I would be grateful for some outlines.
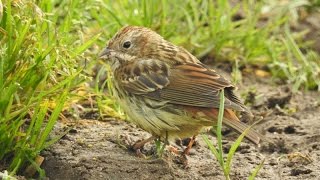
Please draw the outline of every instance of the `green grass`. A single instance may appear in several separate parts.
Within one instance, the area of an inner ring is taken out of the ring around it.
[[[259,1],[247,0],[233,6],[225,0],[212,1],[208,0],[199,1],[187,0],[181,0],[171,1],[163,0],[159,1],[155,0],[126,0],[115,3],[110,0],[99,1],[89,0],[85,8],[90,10],[84,18],[85,22],[89,21],[93,23],[92,27],[100,30],[101,36],[97,42],[100,47],[104,47],[106,43],[122,26],[131,25],[146,26],[158,32],[168,40],[176,44],[184,47],[201,59],[209,58],[215,61],[231,61],[234,65],[233,72],[234,82],[239,83],[241,80],[241,73],[238,68],[246,66],[257,68],[267,68],[271,72],[273,80],[281,80],[293,85],[293,90],[304,89],[320,90],[320,70],[319,55],[310,49],[310,43],[306,43],[301,40],[301,36],[297,33],[293,33],[287,28],[289,23],[293,21],[291,17],[297,17],[297,9],[308,4],[305,0],[300,0],[290,3],[279,5],[273,1],[268,3]],[[108,98],[103,97],[101,102],[115,103]],[[266,20],[264,12],[267,8],[271,14]],[[95,93],[100,94],[104,92],[103,88],[97,88]],[[242,18],[236,21],[234,20],[240,10]],[[305,52],[302,54],[300,48],[304,48]],[[115,112],[121,112],[117,106]],[[99,107],[103,107],[104,103],[100,103]],[[85,11],[84,8],[78,11]]]
[[[298,33],[289,32],[288,24],[297,21],[298,16],[297,9],[308,5],[308,1],[300,0],[290,3],[279,5],[271,0],[269,3],[259,1],[247,0],[233,6],[225,0],[212,1],[208,0],[199,1],[187,0],[166,1],[146,0],[139,1],[131,0],[126,0],[115,3],[109,0],[99,1],[99,7],[96,6],[96,1],[91,0],[87,2],[90,9],[89,17],[96,19],[95,27],[102,28],[102,35],[98,42],[99,46],[104,46],[108,39],[121,27],[125,25],[136,25],[149,27],[158,32],[167,39],[176,44],[184,47],[201,59],[207,57],[219,61],[226,61],[237,62],[240,67],[254,65],[260,67],[268,67],[274,78],[279,79],[286,80],[290,83],[295,85],[295,89],[303,88],[310,89],[319,89],[320,78],[318,54],[314,52],[310,49],[310,43],[304,43]],[[296,53],[297,49],[291,44],[296,44],[297,47],[305,49],[306,53],[302,54],[307,63],[300,60],[301,56]],[[271,15],[266,19],[264,13],[267,9]],[[239,14],[241,10],[241,18],[234,20]],[[309,64],[313,67],[309,69]],[[298,78],[302,76],[306,78]]]
[[[226,180],[230,180],[231,163],[237,149],[240,145],[243,139],[252,126],[251,126],[242,133],[231,146],[229,151],[226,157],[226,161],[225,159],[222,146],[222,135],[221,133],[222,125],[224,110],[224,103],[225,99],[224,95],[224,91],[222,90],[220,94],[220,104],[219,109],[218,120],[217,124],[214,124],[213,127],[217,126],[216,127],[217,142],[217,146],[216,148],[206,135],[202,135],[202,137],[208,146],[208,147],[219,163],[220,166],[223,171]],[[264,159],[253,171],[251,175],[250,174],[249,179],[254,179],[258,172],[261,168],[263,165],[264,161]]]
[[[111,96],[110,75],[108,82],[101,87],[97,85],[92,89],[87,89],[88,96],[81,97],[74,92],[87,80],[87,75],[92,73],[91,67],[98,63],[97,56],[108,40],[121,27],[125,25],[137,25],[149,27],[158,32],[171,42],[186,48],[201,59],[208,57],[217,61],[231,61],[237,67],[249,66],[268,67],[274,79],[282,79],[291,84],[294,90],[302,89],[320,89],[320,71],[319,54],[310,49],[310,43],[306,43],[301,40],[301,34],[290,32],[288,26],[291,15],[296,12],[296,8],[307,5],[301,0],[278,7],[271,3],[266,3],[261,1],[247,0],[233,6],[225,0],[210,1],[178,0],[174,1],[164,0],[125,0],[121,1],[105,0],[39,0],[23,1],[1,0],[0,5],[0,155],[0,162],[5,162],[8,167],[10,174],[21,173],[26,166],[34,163],[34,159],[45,148],[56,141],[59,137],[50,137],[50,133],[58,119],[62,110],[67,108],[65,104],[76,98],[81,99],[94,95],[101,114],[123,117],[120,109]],[[275,7],[274,15],[270,16],[261,23],[266,7]],[[240,19],[234,20],[240,9],[242,14]],[[240,72],[236,69],[234,73],[240,76]],[[319,1],[312,1],[311,4],[319,4]],[[100,84],[98,75],[95,84]],[[42,175],[45,173],[36,167]],[[106,93],[103,89],[110,89]]]
[[[33,1],[24,2],[7,0],[3,4],[4,8],[0,18],[0,113],[0,162],[6,162],[11,175],[21,171],[30,163],[35,165],[34,160],[44,148],[55,142],[59,137],[49,137],[50,133],[59,117],[60,113],[64,107],[64,103],[71,97],[72,91],[78,84],[84,81],[84,76],[80,74],[84,66],[80,64],[81,55],[98,37],[94,37],[87,41],[79,40],[79,34],[73,32],[72,24],[71,20],[75,20],[73,14],[74,2],[65,4],[70,11],[65,16],[65,21],[59,20],[59,13],[55,14],[58,8],[54,9],[54,3],[51,1],[40,1],[38,4]],[[45,173],[36,166],[42,176]]]

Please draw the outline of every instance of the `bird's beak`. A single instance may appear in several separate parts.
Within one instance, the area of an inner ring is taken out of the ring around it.
[[[108,57],[109,57],[112,50],[111,50],[107,47],[99,54],[99,58],[104,59],[108,59]]]

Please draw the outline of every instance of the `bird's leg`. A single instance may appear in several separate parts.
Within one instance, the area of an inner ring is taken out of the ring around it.
[[[191,149],[193,144],[194,144],[196,136],[194,134],[190,140],[190,141],[185,149],[182,153],[180,157],[180,160],[184,167],[187,168],[188,165],[188,161],[187,156],[189,153]]]
[[[177,155],[181,155],[181,151],[177,150],[179,149],[171,145],[170,147],[169,145],[169,151]]]
[[[181,155],[182,153],[176,146],[170,145],[169,147],[169,151],[177,155]],[[175,145],[179,146],[180,147],[184,146],[182,144],[182,140],[179,138],[175,140]]]
[[[183,152],[183,155],[188,155],[195,141],[196,136],[195,135],[191,137],[193,138],[191,138],[189,143]]]
[[[192,147],[195,141],[195,136],[193,136],[193,137],[181,140],[182,139],[176,139],[176,144],[181,147],[183,147],[184,142],[188,139],[187,143],[189,144],[187,146],[182,152],[178,150],[178,148],[171,146],[169,150],[175,154],[180,155],[184,154],[187,155],[189,154],[190,150]]]
[[[152,136],[147,139],[143,140],[139,140],[132,145],[132,149],[135,150],[142,149],[145,144],[157,138],[156,136]]]
[[[157,138],[156,136],[153,136],[149,137],[150,138],[144,140],[140,140],[133,144],[132,147],[132,148],[135,152],[137,156],[141,158],[145,158],[145,156],[141,151],[141,150],[145,144]]]
[[[194,144],[196,137],[197,136],[192,136],[192,138],[190,138],[190,140],[187,146],[181,154],[180,152],[180,157],[178,163],[181,163],[185,169],[186,168],[188,167],[188,160],[187,155],[189,154],[190,150],[191,149],[193,144]]]
[[[168,145],[169,145],[168,136],[168,131],[166,131],[166,136],[164,144],[164,147]]]

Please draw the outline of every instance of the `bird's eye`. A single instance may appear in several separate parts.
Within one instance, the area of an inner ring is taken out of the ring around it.
[[[130,48],[131,44],[131,42],[129,41],[127,41],[123,43],[123,48],[127,49]]]

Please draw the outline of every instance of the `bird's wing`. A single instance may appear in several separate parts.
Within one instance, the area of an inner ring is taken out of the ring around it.
[[[200,63],[196,64],[192,63],[169,65],[161,61],[147,59],[149,60],[141,60],[123,65],[118,69],[116,73],[121,73],[115,77],[122,77],[118,79],[118,84],[128,92],[133,94],[138,95],[155,100],[163,101],[167,101],[168,103],[191,106],[218,108],[219,106],[219,94],[223,88],[225,92],[225,108],[232,109],[238,111],[248,111],[246,107],[241,102],[233,93],[233,85],[213,70]]]

